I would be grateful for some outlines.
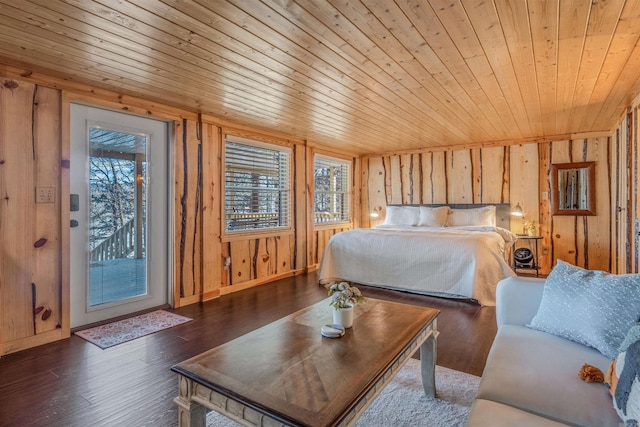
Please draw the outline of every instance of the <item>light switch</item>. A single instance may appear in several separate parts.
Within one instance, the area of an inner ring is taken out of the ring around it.
[[[55,203],[55,195],[53,187],[36,187],[36,203]]]

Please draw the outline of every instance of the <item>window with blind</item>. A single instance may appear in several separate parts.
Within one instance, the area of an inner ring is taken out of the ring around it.
[[[314,162],[314,220],[315,224],[321,224],[343,222],[348,222],[350,219],[350,176],[351,162],[346,160],[339,159],[320,155],[315,155]]]
[[[279,146],[227,135],[225,143],[224,163],[225,177],[225,231],[230,232],[261,229],[259,230],[290,227],[290,165],[291,149]]]

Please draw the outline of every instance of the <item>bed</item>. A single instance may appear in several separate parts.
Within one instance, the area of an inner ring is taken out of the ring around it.
[[[509,205],[389,205],[384,223],[371,229],[355,229],[339,233],[332,237],[325,248],[319,272],[320,284],[344,280],[354,283],[422,294],[474,300],[482,305],[495,306],[495,287],[500,280],[514,275],[507,260],[507,249],[518,238],[508,231]]]

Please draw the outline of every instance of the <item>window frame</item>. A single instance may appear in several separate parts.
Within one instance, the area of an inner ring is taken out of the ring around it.
[[[294,165],[293,148],[287,144],[281,144],[270,141],[265,141],[258,137],[253,135],[249,136],[241,136],[231,133],[222,133],[221,174],[221,241],[230,241],[244,238],[248,235],[254,235],[258,234],[263,236],[274,235],[286,235],[293,233],[293,214],[294,206],[293,181]],[[282,187],[278,190],[279,194],[286,193],[287,200],[285,208],[286,212],[285,225],[272,226],[268,227],[248,228],[233,230],[228,230],[227,207],[227,143],[233,143],[276,151],[286,154],[287,158],[286,185]]]
[[[353,168],[354,170],[353,160],[332,155],[319,153],[314,153],[313,164],[313,188],[312,207],[313,223],[314,227],[333,226],[347,224],[352,222],[353,214]],[[316,211],[316,197],[318,193],[316,182],[316,161],[319,159],[329,163],[333,163],[337,166],[346,167],[344,191],[322,191],[325,193],[342,194],[347,205],[347,212],[338,219],[319,222],[317,221],[318,215]]]

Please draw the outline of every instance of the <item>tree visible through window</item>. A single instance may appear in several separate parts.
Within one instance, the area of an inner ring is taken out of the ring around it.
[[[136,230],[134,222],[137,213],[142,219],[138,225],[144,224],[146,201],[146,184],[144,178],[146,174],[146,161],[145,151],[146,137],[137,135],[96,128],[90,128],[90,142],[91,146],[90,167],[90,249],[93,250],[129,224],[132,232]],[[127,237],[127,244],[121,243],[116,244],[119,248],[117,257],[134,255],[133,249],[127,250],[131,239]],[[140,180],[140,185],[138,189],[137,176]],[[144,234],[144,229],[139,231]]]
[[[351,164],[349,161],[318,155],[316,155],[314,161],[314,219],[316,224],[343,222],[350,221],[350,184],[349,180]]]
[[[229,232],[247,230],[289,227],[290,219],[290,149],[232,136],[227,136],[225,143],[225,230]]]

